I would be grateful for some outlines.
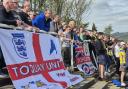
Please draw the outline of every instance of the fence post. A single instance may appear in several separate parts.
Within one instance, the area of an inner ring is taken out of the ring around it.
[[[93,50],[92,53],[95,63],[97,68],[96,68],[98,71],[98,64],[95,56]]]
[[[89,47],[89,43],[87,43],[91,41],[85,40],[84,43],[83,47],[84,45],[84,51],[88,57],[89,55],[91,59],[91,57]],[[95,70],[98,70],[98,65],[96,59],[96,58],[93,51],[91,51],[92,53],[92,55],[94,59],[96,66],[96,68],[93,63],[91,64],[94,66]],[[92,62],[92,60],[90,61]]]
[[[73,73],[74,69],[74,62],[73,49],[73,42],[71,42],[71,70]]]
[[[90,53],[88,44],[85,40],[84,43],[84,50],[89,57],[90,55]]]

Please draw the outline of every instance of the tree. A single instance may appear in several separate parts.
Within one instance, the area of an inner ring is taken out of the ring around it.
[[[95,24],[96,23],[93,23],[92,30],[93,31],[97,31]]]
[[[70,19],[75,19],[77,25],[81,25],[82,20],[82,16],[85,11],[87,12],[89,10],[89,6],[91,5],[92,0],[29,0],[31,1],[31,5],[32,5],[34,11],[40,11],[40,10],[48,8],[52,10],[54,14],[59,14],[57,15],[61,16],[64,21],[68,21]]]
[[[85,11],[87,12],[89,9],[90,4],[91,5],[92,0],[73,0],[74,2],[72,6],[73,8],[73,10],[72,10],[74,14],[72,15],[74,15],[74,19],[76,19],[76,23],[77,25],[81,25],[82,17]]]
[[[112,30],[112,25],[109,25],[105,28],[104,33],[111,35],[110,34],[112,33],[113,29]]]
[[[85,23],[83,23],[83,27],[86,28],[89,26],[89,22]]]

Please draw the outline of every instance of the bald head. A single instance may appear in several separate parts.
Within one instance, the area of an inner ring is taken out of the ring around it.
[[[5,4],[9,2],[9,1],[13,1],[11,0],[3,0],[3,4]]]
[[[3,0],[3,5],[6,9],[8,11],[16,9],[16,5],[18,5],[18,1],[20,0]]]
[[[10,11],[11,10],[10,5],[12,5],[11,1],[12,3],[12,0],[3,0],[3,5],[7,11]]]
[[[13,2],[17,2],[19,0],[3,0],[3,3]]]

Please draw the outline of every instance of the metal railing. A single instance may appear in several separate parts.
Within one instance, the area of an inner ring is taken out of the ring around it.
[[[46,31],[40,30],[37,32],[35,31],[35,29],[28,29],[28,28],[24,28],[24,27],[16,27],[11,25],[6,25],[6,24],[0,24],[0,28],[7,29],[7,30],[21,30],[21,31],[29,31],[29,32],[34,32],[34,33],[43,33],[43,34],[50,34],[50,35],[53,35],[56,36],[56,37],[61,38],[63,36],[57,34],[56,32],[46,32]],[[88,42],[91,42],[91,40],[84,40],[83,42],[80,42],[80,41],[71,40],[71,42],[68,43],[70,44],[70,47],[71,48],[70,51],[71,53],[70,54],[71,54],[71,63],[70,64],[71,64],[71,69],[73,72],[74,68],[77,68],[74,66],[74,51],[73,50],[75,49],[73,47],[74,46],[74,43],[80,43],[80,44],[84,44],[84,47],[85,47],[85,45],[88,46]],[[96,65],[96,69],[98,69],[98,64],[97,64],[97,57],[95,57],[94,52],[92,50],[93,57]],[[87,49],[89,51],[89,47],[87,47],[88,49]],[[68,38],[67,40],[69,40]],[[85,50],[85,48],[84,49]],[[65,39],[66,40],[66,39]],[[90,53],[90,52],[89,52]],[[90,55],[90,54],[89,55]]]

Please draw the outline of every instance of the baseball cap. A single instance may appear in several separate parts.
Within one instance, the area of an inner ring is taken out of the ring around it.
[[[125,42],[120,42],[120,45],[125,45]]]

